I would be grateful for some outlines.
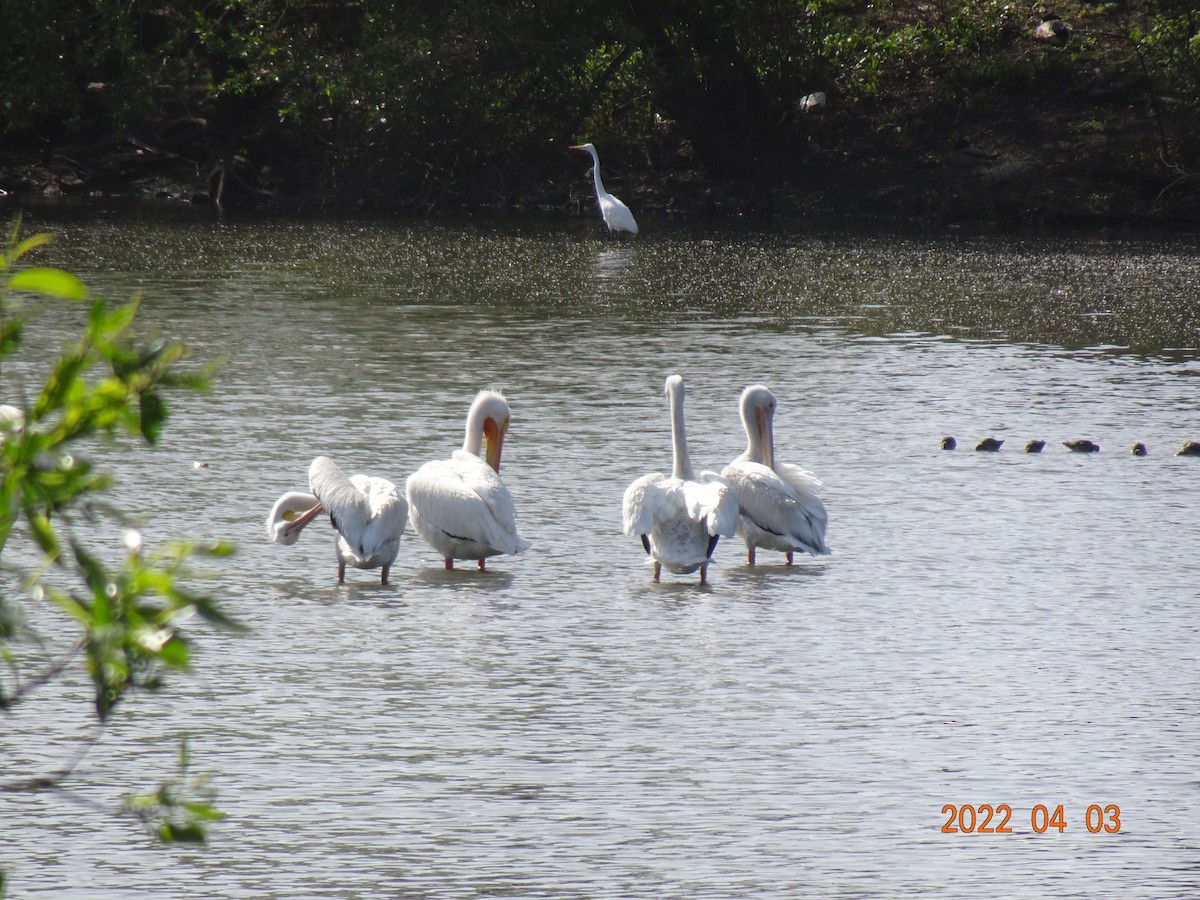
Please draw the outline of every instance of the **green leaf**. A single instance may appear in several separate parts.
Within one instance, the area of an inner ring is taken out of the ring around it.
[[[167,416],[167,406],[160,396],[153,392],[148,392],[141,395],[139,399],[140,428],[143,438],[151,445],[156,444],[164,422]]]
[[[85,284],[76,276],[60,269],[44,267],[35,267],[20,271],[9,278],[9,287],[13,290],[25,291],[68,301],[82,301],[88,296],[88,290]]]
[[[90,626],[92,619],[90,605],[70,594],[48,588],[45,588],[45,595],[48,599],[79,622],[86,627]]]
[[[25,254],[51,241],[51,236],[46,233],[40,233],[31,236],[21,241],[11,252],[7,260],[11,264]]]
[[[0,358],[10,355],[20,346],[23,327],[20,321],[7,320],[0,322]]]
[[[97,601],[104,599],[112,580],[108,572],[100,561],[77,540],[71,539],[71,545],[75,559],[88,585]]]
[[[209,598],[192,598],[195,611],[202,619],[211,624],[235,632],[243,632],[248,629],[243,623],[236,619],[227,615]]]
[[[193,545],[193,551],[198,555],[203,555],[215,557],[224,557],[232,555],[235,551],[235,547],[232,542],[224,541],[208,541]]]
[[[202,826],[195,823],[178,824],[164,823],[159,827],[159,838],[165,842],[206,844],[206,835]]]
[[[193,819],[201,821],[218,821],[225,818],[225,814],[221,811],[210,804],[194,802],[184,802],[184,807]]]
[[[57,558],[59,551],[58,537],[48,516],[43,512],[29,512],[26,517],[33,538],[43,552],[50,558]]]
[[[190,658],[190,654],[187,643],[176,635],[162,644],[158,656],[164,664],[175,669],[183,670],[188,668]]]

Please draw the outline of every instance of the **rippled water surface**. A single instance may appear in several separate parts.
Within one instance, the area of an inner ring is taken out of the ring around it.
[[[1184,438],[1200,440],[1200,257],[1189,242],[842,236],[648,228],[638,241],[606,241],[597,222],[448,225],[386,222],[284,223],[124,217],[28,222],[58,235],[43,261],[69,266],[113,299],[142,292],[144,326],[191,343],[198,363],[223,358],[211,395],[180,397],[158,450],[97,449],[118,480],[113,499],[137,513],[150,541],[216,535],[237,542],[237,556],[201,567],[202,585],[251,628],[244,637],[196,629],[196,673],[129,705],[81,766],[74,796],[0,793],[0,857],[14,898],[637,897],[1195,897],[1200,889],[1197,620],[1200,461],[1172,455]],[[293,548],[267,543],[262,518],[280,492],[302,488],[314,455],[396,481],[460,445],[466,408],[480,387],[503,388],[513,409],[503,468],[532,551],[449,572],[409,528],[389,585],[355,570],[338,586],[332,537],[315,527]],[[738,540],[720,544],[707,587],[673,574],[654,585],[638,541],[620,534],[620,495],[634,477],[671,466],[663,378],[674,371],[686,377],[690,450],[698,468],[720,468],[744,448],[736,401],[745,384],[763,380],[778,395],[777,458],[808,467],[824,481],[832,556],[787,567],[771,552],[750,569]],[[170,776],[185,732],[198,769],[213,774],[226,817],[207,849],[156,846],[112,810],[124,792]],[[89,732],[84,677],[78,673],[0,721],[1,779],[42,774],[71,758]],[[78,311],[50,308],[2,383],[5,400],[27,389]],[[1009,805],[1013,834],[943,834],[947,805]],[[1119,832],[1088,832],[1087,808],[1119,806]],[[1067,827],[1034,833],[1031,814],[1063,805]],[[1101,443],[1099,455],[1072,455],[1059,442],[1081,436]],[[1000,454],[972,452],[986,434],[1006,439]],[[1042,455],[1019,452],[1030,437],[1049,441]],[[958,436],[960,450],[940,451],[942,434]]]

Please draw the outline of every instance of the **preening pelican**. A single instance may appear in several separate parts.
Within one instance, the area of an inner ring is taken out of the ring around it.
[[[792,564],[794,551],[799,550],[815,555],[830,553],[825,543],[827,511],[818,493],[822,482],[801,467],[775,462],[773,438],[773,419],[777,405],[775,396],[762,384],[747,387],[741,395],[740,412],[748,440],[747,450],[727,466],[722,474],[737,494],[740,515],[737,530],[746,543],[749,564],[754,566],[756,547],[785,552],[788,566]]]
[[[598,154],[593,144],[589,143],[571,146],[571,150],[582,150],[588,152],[593,160],[593,178],[598,203],[602,217],[610,232],[626,231],[638,235],[639,228],[629,208],[619,199],[606,191],[601,178]]]
[[[485,558],[501,554],[516,555],[532,546],[517,531],[515,505],[499,474],[503,441],[512,415],[503,395],[493,391],[481,391],[474,400],[467,416],[465,441],[461,450],[456,450],[450,459],[426,463],[407,479],[407,492],[414,528],[421,537],[442,555],[447,570],[452,569],[454,559],[475,559],[481,572],[485,569]]]
[[[640,536],[645,550],[653,560],[654,580],[658,581],[663,567],[676,574],[687,574],[700,570],[700,584],[706,583],[706,571],[720,536],[732,536],[737,531],[738,509],[736,495],[723,478],[715,473],[706,471],[697,476],[692,467],[687,448],[683,409],[685,392],[683,379],[677,374],[666,379],[665,390],[671,413],[674,463],[671,478],[656,473],[640,477],[626,489],[623,500],[623,521],[625,534]]]
[[[268,535],[277,543],[290,545],[295,543],[303,529],[323,512],[327,512],[337,533],[338,582],[344,582],[346,564],[363,569],[381,568],[381,583],[387,584],[390,566],[398,554],[400,541],[408,519],[408,504],[398,488],[386,479],[359,474],[349,477],[328,457],[321,456],[313,460],[309,468],[310,493],[287,492],[277,500],[267,518],[266,524]]]

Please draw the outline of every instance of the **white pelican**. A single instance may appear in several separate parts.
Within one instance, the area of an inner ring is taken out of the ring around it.
[[[744,390],[740,402],[740,413],[748,440],[747,450],[724,469],[722,474],[736,492],[740,509],[738,529],[746,544],[749,564],[754,566],[756,547],[786,552],[787,565],[793,564],[793,551],[800,550],[816,555],[830,553],[825,543],[827,511],[818,493],[822,482],[801,467],[775,462],[772,425],[777,401],[770,390],[762,385],[751,385]]]
[[[266,524],[268,535],[277,543],[293,545],[305,527],[323,512],[328,512],[331,523],[338,533],[337,547],[339,584],[344,581],[346,564],[363,569],[381,568],[381,583],[387,584],[390,566],[397,556],[401,539],[408,517],[408,504],[398,488],[386,479],[359,474],[349,477],[328,457],[319,456],[309,466],[309,482],[312,493],[287,492],[277,500],[267,518]]]
[[[477,395],[468,413],[463,448],[455,451],[450,459],[427,462],[407,479],[407,492],[414,528],[421,537],[442,555],[446,570],[453,569],[454,559],[475,559],[481,572],[485,569],[485,558],[501,554],[516,555],[532,546],[517,531],[515,505],[499,474],[503,441],[511,418],[509,406],[501,393],[484,390]]]
[[[640,536],[647,553],[653,560],[654,580],[658,581],[663,567],[677,574],[687,574],[700,570],[700,584],[706,584],[706,571],[719,537],[735,535],[738,516],[737,496],[721,476],[707,470],[697,477],[692,467],[687,448],[683,408],[685,391],[683,379],[677,374],[666,379],[665,390],[671,412],[674,459],[672,477],[656,473],[637,478],[625,491],[623,502],[624,533]]]
[[[638,226],[629,208],[619,199],[606,191],[601,178],[598,154],[592,142],[571,146],[571,150],[582,150],[588,152],[593,160],[593,178],[598,203],[602,217],[610,232],[626,231],[634,235],[638,234]]]

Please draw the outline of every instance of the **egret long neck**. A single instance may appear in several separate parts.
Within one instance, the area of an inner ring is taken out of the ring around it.
[[[672,391],[670,398],[670,404],[672,419],[673,459],[673,478],[685,480],[694,480],[694,471],[691,464],[687,446],[682,391]]]
[[[589,152],[593,159],[593,176],[595,188],[599,196],[606,193],[601,177],[598,155],[594,149],[589,149]]]

